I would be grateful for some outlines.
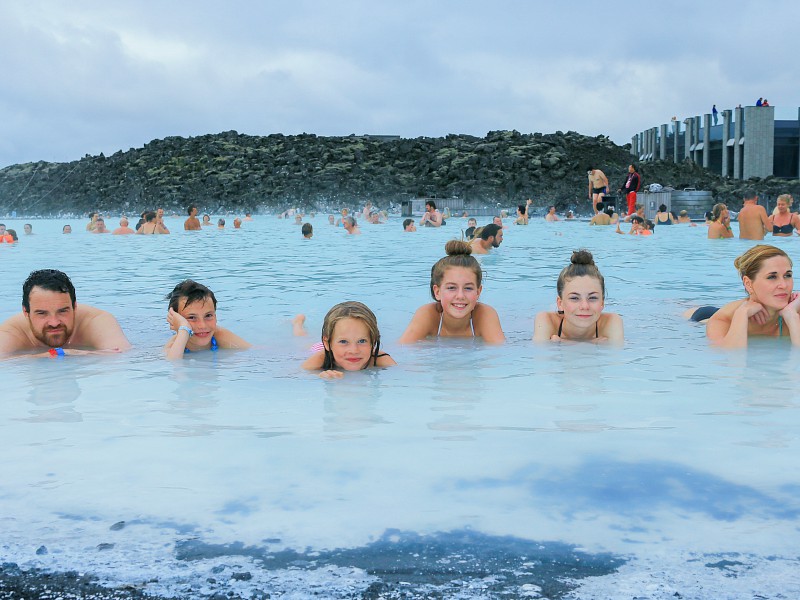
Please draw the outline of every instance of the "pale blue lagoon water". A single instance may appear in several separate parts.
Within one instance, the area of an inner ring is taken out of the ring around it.
[[[701,327],[680,318],[685,307],[725,303],[743,294],[731,261],[753,243],[706,240],[704,227],[661,227],[652,238],[633,238],[577,222],[508,227],[501,248],[482,260],[485,273],[483,300],[497,309],[509,340],[502,348],[451,340],[400,347],[395,343],[417,307],[429,300],[429,269],[462,222],[405,235],[398,219],[349,238],[320,214],[314,219],[315,239],[304,242],[294,222],[261,216],[241,230],[182,232],[180,219],[169,219],[172,236],[90,236],[77,221],[72,236],[61,235],[61,221],[33,221],[35,234],[0,250],[0,319],[19,311],[22,281],[32,269],[63,268],[75,282],[79,300],[114,312],[135,348],[122,356],[2,361],[3,400],[0,404],[0,562],[94,574],[111,585],[133,584],[150,593],[200,598],[222,590],[248,596],[254,589],[286,598],[320,597],[501,597],[788,598],[800,596],[800,508],[798,355],[785,340],[757,340],[743,353],[710,350]],[[627,340],[622,349],[581,345],[535,345],[530,341],[534,314],[554,305],[556,275],[576,248],[589,247],[606,277],[608,310],[623,314]],[[400,363],[396,368],[355,373],[330,383],[298,369],[329,307],[348,298],[366,302],[378,315],[385,349]],[[200,353],[174,365],[162,359],[160,349],[169,336],[164,295],[188,276],[216,291],[220,323],[259,346],[248,352]],[[309,338],[292,338],[289,319],[299,311],[308,314]],[[800,239],[769,239],[800,261]],[[22,222],[4,221],[21,233]]]

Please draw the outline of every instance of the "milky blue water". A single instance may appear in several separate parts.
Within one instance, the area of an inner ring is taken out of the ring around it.
[[[429,269],[462,224],[452,218],[445,227],[404,234],[398,218],[385,225],[362,225],[362,236],[348,236],[317,214],[314,239],[304,242],[295,223],[261,215],[240,230],[182,232],[180,218],[167,220],[173,235],[116,237],[87,234],[76,220],[70,236],[60,234],[62,221],[32,221],[35,233],[0,251],[0,319],[20,311],[21,284],[31,269],[60,268],[72,276],[80,301],[114,312],[135,348],[120,356],[3,361],[0,412],[0,562],[92,573],[111,585],[134,584],[151,593],[200,598],[221,590],[247,595],[256,590],[288,598],[360,596],[530,597],[779,598],[800,595],[800,468],[799,354],[784,340],[755,340],[747,351],[723,352],[708,348],[702,327],[682,320],[681,311],[698,304],[720,304],[742,297],[741,283],[731,262],[753,242],[705,240],[705,227],[663,226],[650,238],[623,236],[579,222],[509,226],[502,247],[481,259],[485,273],[482,300],[498,310],[509,343],[500,347],[450,340],[399,347],[396,342],[417,307],[429,300]],[[607,309],[622,314],[627,332],[624,348],[531,343],[533,316],[554,306],[556,275],[577,247],[590,248],[607,280]],[[330,306],[351,298],[367,303],[378,315],[384,347],[400,364],[395,368],[347,374],[343,380],[327,382],[298,369]],[[206,284],[217,293],[219,322],[257,345],[250,351],[193,354],[176,365],[163,360],[160,348],[169,339],[164,295],[187,276]],[[292,338],[290,320],[299,311],[308,315],[309,338]],[[800,239],[769,239],[800,261]],[[4,221],[21,233],[22,222]]]

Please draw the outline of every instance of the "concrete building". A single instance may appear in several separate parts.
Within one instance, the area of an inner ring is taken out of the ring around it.
[[[800,179],[800,108],[797,120],[775,120],[774,107],[747,106],[720,111],[721,122],[713,126],[711,113],[686,118],[681,121],[674,117],[669,125],[665,124],[642,131],[632,138],[631,152],[641,163],[656,160],[670,160],[678,162],[688,159],[718,174],[735,179],[761,178],[773,176],[791,179]]]

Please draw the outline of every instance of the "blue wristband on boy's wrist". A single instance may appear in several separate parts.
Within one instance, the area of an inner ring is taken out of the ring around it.
[[[189,336],[189,337],[193,336],[193,332],[192,329],[186,326],[179,326],[177,331],[181,331],[182,330],[187,332]]]

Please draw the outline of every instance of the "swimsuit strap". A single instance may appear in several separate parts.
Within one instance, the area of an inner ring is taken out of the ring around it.
[[[440,314],[440,318],[438,330],[437,337],[441,337],[441,333],[443,325],[443,308]],[[473,311],[470,315],[470,326],[473,339],[475,336],[475,329],[473,320],[474,308]]]
[[[218,350],[218,345],[216,340],[214,336],[212,336],[211,341],[210,350],[214,352]],[[184,354],[189,353],[191,352],[189,348],[188,347],[184,349]]]
[[[778,319],[779,329],[779,337],[782,336],[782,327],[783,321],[781,316],[780,315]]]

